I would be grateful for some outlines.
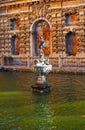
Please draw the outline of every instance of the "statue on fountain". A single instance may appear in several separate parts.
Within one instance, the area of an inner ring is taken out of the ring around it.
[[[34,85],[36,86],[32,86],[33,91],[37,91],[41,93],[47,92],[50,91],[50,87],[47,82],[46,79],[46,75],[50,72],[52,71],[52,67],[51,63],[50,65],[48,60],[49,59],[45,58],[44,54],[43,49],[45,42],[41,36],[40,47],[39,45],[40,53],[38,61],[37,59],[37,64],[35,66],[35,71],[39,74],[37,80],[36,84]]]

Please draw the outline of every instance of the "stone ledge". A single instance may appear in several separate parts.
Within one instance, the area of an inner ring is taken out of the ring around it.
[[[85,68],[83,67],[77,68],[79,67],[61,67],[63,68],[56,67],[58,68],[51,70],[53,71],[49,73],[54,74],[54,73],[65,74],[82,74],[80,75],[84,74],[85,76]],[[4,66],[4,68],[8,69],[9,72],[29,72],[36,73],[34,70],[26,66],[20,66],[22,67],[17,66],[13,67],[15,66]]]

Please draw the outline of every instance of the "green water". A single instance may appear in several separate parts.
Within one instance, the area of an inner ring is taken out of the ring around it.
[[[85,75],[79,75],[59,74],[50,74],[47,76],[47,80],[51,86],[51,91],[50,93],[46,95],[40,94],[41,95],[32,93],[31,86],[35,83],[37,75],[33,73],[13,72],[8,72],[4,73],[0,73],[0,130],[85,130]]]

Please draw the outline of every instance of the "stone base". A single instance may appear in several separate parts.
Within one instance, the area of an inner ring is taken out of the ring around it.
[[[33,87],[32,85],[32,90],[33,92],[44,93],[49,93],[50,91],[50,87],[47,83],[41,84],[36,83]]]
[[[50,87],[46,81],[46,79],[45,75],[39,75],[35,84],[35,85],[32,86],[32,90],[33,92],[44,93],[49,93],[50,91]]]

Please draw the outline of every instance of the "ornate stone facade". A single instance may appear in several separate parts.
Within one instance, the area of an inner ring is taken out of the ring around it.
[[[75,67],[79,66],[79,65],[84,67],[85,65],[85,0],[28,0],[0,0],[0,50],[1,62],[2,60],[4,63],[3,64],[6,65],[11,65],[10,62],[7,64],[5,64],[5,59],[3,60],[2,59],[3,57],[8,57],[6,58],[12,57],[13,61],[12,65],[19,65],[27,66],[31,67],[31,66],[35,61],[39,54],[37,49],[39,45],[39,41],[40,37],[43,37],[46,42],[44,49],[46,53],[46,56],[50,58],[49,59],[55,70],[57,67],[70,66],[75,66]],[[76,60],[76,65],[75,62],[75,58]]]

